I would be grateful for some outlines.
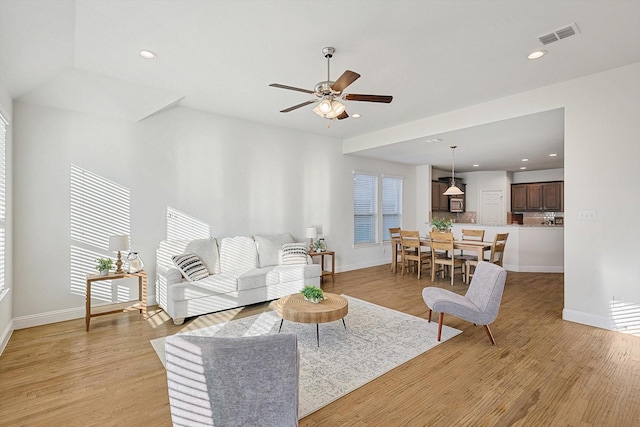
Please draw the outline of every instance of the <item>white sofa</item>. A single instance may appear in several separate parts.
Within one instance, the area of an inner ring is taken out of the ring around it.
[[[313,263],[310,257],[306,256],[306,264],[288,265],[281,265],[281,249],[283,244],[294,243],[294,238],[288,233],[275,235],[244,236],[176,241],[162,241],[157,251],[156,290],[158,304],[173,320],[176,325],[182,324],[185,318],[271,300],[300,291],[304,285],[320,286],[321,266]],[[210,275],[206,278],[195,281],[187,281],[173,263],[172,256],[189,253],[197,255],[204,264]]]

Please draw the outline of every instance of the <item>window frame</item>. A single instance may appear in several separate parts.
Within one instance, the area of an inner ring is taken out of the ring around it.
[[[385,233],[385,216],[394,215],[398,217],[398,227],[402,226],[403,213],[404,187],[404,178],[403,176],[373,172],[354,170],[353,175],[354,182],[353,187],[353,240],[352,244],[354,248],[372,246],[378,246],[389,242],[388,235],[388,229]],[[374,218],[370,221],[375,228],[370,234],[374,237],[368,241],[362,241],[357,239],[358,233],[356,224],[358,223],[357,216],[366,215],[362,213],[358,214],[356,204],[356,178],[358,175],[371,177],[375,177],[375,191],[369,203],[373,208],[371,214]],[[397,210],[392,213],[385,213],[385,197],[386,193],[384,188],[386,179],[396,181],[400,192],[396,192],[395,203]]]

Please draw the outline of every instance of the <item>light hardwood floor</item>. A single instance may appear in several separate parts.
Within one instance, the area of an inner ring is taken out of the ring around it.
[[[498,346],[492,348],[483,329],[445,315],[445,324],[463,330],[462,334],[404,364],[302,420],[302,426],[640,426],[640,338],[562,321],[563,293],[563,274],[508,273],[501,311],[492,327]],[[0,426],[170,426],[170,419],[165,372],[150,344],[151,339],[235,317],[242,317],[269,309],[269,303],[242,309],[204,316],[176,328],[160,310],[146,322],[136,313],[117,314],[92,319],[91,331],[85,332],[83,319],[15,331],[0,359]],[[415,275],[402,276],[391,273],[388,265],[337,274],[335,285],[329,279],[324,288],[331,293],[342,293],[425,318],[428,311],[421,298],[421,288],[432,285],[426,274],[418,281]],[[457,279],[453,291],[464,293],[467,287]],[[448,279],[438,279],[435,285],[451,289]]]

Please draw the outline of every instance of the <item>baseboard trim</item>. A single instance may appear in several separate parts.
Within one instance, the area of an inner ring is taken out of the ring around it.
[[[1,356],[5,348],[8,343],[14,329],[13,322],[13,320],[11,320],[5,329],[0,336],[0,354]]]
[[[575,310],[564,308],[562,314],[563,320],[570,321],[576,323],[608,330],[616,330],[613,320],[609,317],[599,316]]]
[[[17,317],[13,318],[13,329],[16,330],[49,324],[78,319],[83,319],[85,316],[85,306],[81,307],[78,307],[30,315]],[[156,305],[156,299],[155,295],[147,295],[147,306]]]

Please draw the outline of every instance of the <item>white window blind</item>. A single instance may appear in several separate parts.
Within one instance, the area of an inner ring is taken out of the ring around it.
[[[5,243],[6,209],[6,172],[5,138],[6,132],[6,123],[4,117],[0,114],[0,290],[4,289],[5,283]]]
[[[370,174],[359,172],[354,172],[354,245],[364,244],[377,243],[378,239],[377,227],[378,221],[378,175]]]
[[[382,193],[383,241],[390,241],[389,228],[402,226],[402,197],[403,179],[399,177],[383,176],[382,181]]]

